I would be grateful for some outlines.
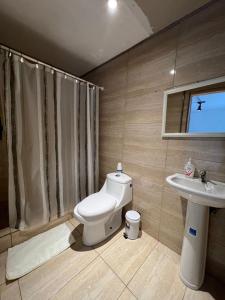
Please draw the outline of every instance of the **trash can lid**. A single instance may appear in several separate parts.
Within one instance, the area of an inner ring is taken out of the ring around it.
[[[137,211],[133,210],[129,210],[131,211],[127,211],[125,217],[130,220],[133,221],[139,221],[140,219],[140,215]]]

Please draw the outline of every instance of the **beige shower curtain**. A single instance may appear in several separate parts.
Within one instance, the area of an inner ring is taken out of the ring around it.
[[[9,210],[11,227],[22,229],[33,227],[48,223],[52,219],[62,216],[73,210],[75,205],[85,197],[98,190],[98,115],[99,89],[85,83],[81,83],[70,77],[54,71],[46,67],[33,63],[18,56],[13,54],[9,56],[8,52],[1,50],[0,57],[0,75],[1,101],[4,105],[5,110],[8,146],[9,168]]]

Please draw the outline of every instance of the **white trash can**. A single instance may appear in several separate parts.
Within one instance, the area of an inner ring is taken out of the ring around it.
[[[126,220],[125,227],[125,232],[124,237],[132,240],[137,239],[139,234],[140,220],[140,215],[137,211],[131,210],[129,211],[127,211],[125,215]]]

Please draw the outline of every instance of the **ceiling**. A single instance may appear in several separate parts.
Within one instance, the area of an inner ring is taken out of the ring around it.
[[[107,5],[107,0],[48,0],[42,1],[20,0],[0,0],[0,43],[13,48],[24,53],[76,75],[81,76],[91,70],[126,50],[172,23],[202,6],[210,1],[204,0],[118,0],[118,6],[116,11],[110,12]]]

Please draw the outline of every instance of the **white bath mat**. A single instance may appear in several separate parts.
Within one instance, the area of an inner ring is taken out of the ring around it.
[[[64,223],[47,231],[36,236],[18,245],[8,249],[8,254],[6,268],[6,278],[9,280],[16,279],[30,272],[44,263],[56,255],[60,253],[66,249],[76,241],[72,234],[74,227]]]

